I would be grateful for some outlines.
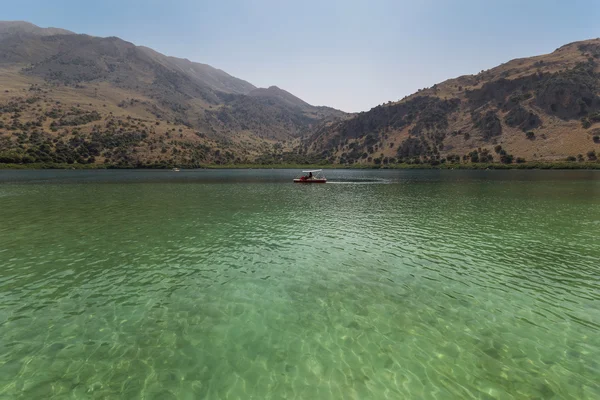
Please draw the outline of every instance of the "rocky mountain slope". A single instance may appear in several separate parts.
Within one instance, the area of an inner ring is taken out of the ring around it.
[[[275,86],[260,88],[208,65],[168,56],[114,37],[102,38],[78,34],[55,28],[41,28],[25,22],[0,22],[0,163],[87,163],[123,166],[164,166],[259,162],[368,164],[461,162],[465,163],[576,160],[596,160],[600,149],[600,39],[568,44],[547,55],[514,60],[478,74],[450,79],[395,102],[389,102],[362,113],[350,115],[328,107],[316,107]]]
[[[595,160],[600,149],[600,39],[567,44],[548,55],[514,60],[479,74],[451,79],[418,92],[399,101],[381,105],[347,120],[322,123],[300,151],[337,163],[354,163],[429,162],[434,164],[447,161],[508,163],[538,160]]]
[[[247,162],[275,148],[291,147],[302,135],[307,135],[316,124],[347,116],[343,112],[327,107],[315,107],[276,87],[261,89],[208,65],[166,56],[148,48],[138,46],[115,37],[101,38],[19,22],[0,22],[0,162],[32,162],[78,162],[126,165],[170,164],[193,165],[206,163]]]

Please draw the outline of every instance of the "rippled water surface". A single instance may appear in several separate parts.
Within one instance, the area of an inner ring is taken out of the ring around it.
[[[580,171],[325,171],[331,182],[325,185],[295,185],[290,183],[295,171],[277,170],[230,171],[0,171],[0,398],[34,399],[63,398],[224,399],[522,399],[527,398],[600,399],[600,172]]]

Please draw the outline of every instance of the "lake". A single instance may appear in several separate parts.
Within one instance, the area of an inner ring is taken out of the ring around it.
[[[525,398],[600,399],[600,171],[524,171],[324,170],[330,182],[324,185],[296,185],[290,182],[297,170],[202,170],[186,171],[116,170],[54,171],[0,171],[0,398],[289,399],[518,399]]]

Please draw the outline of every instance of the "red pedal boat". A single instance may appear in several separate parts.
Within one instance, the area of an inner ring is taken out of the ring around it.
[[[323,175],[321,170],[309,170],[301,172],[304,174],[298,177],[293,180],[294,183],[326,183],[327,179]]]

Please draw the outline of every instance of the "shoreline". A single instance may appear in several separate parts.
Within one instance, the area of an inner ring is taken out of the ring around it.
[[[214,164],[187,166],[182,165],[177,167],[183,169],[414,169],[463,170],[507,170],[511,169],[564,170],[595,170],[600,169],[600,162],[565,162],[530,162],[515,164],[485,163],[443,164],[436,165],[424,164],[401,164],[379,165],[362,165],[328,164],[324,165],[314,164],[223,164],[219,165]],[[158,165],[126,166],[118,165],[72,164],[39,163],[23,164],[0,164],[0,170],[39,170],[44,169],[67,170],[113,169],[145,169],[150,170],[157,169],[168,170],[174,166]]]

